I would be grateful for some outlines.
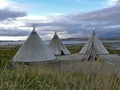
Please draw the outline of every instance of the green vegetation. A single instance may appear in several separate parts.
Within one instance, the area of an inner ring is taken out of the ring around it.
[[[120,86],[120,75],[113,71],[115,70],[108,67],[109,71],[105,68],[107,67],[103,68],[103,64],[99,65],[96,63],[93,64],[95,65],[88,64],[90,63],[89,61],[86,65],[83,63],[81,64],[76,64],[77,62],[72,66],[70,67],[73,69],[73,68],[78,66],[79,65],[82,67],[82,65],[85,67],[81,68],[80,67],[77,71],[73,70],[70,70],[62,71],[61,70],[48,67],[47,66],[49,65],[43,66],[45,65],[39,66],[33,65],[29,66],[25,65],[16,65],[16,68],[14,69],[7,69],[6,67],[9,61],[14,55],[18,49],[20,47],[1,47],[0,50],[0,90],[119,90]],[[78,53],[82,46],[68,46],[68,49],[73,53]],[[111,50],[111,53],[115,53],[117,52],[112,52]],[[74,62],[70,63],[73,64],[73,63]]]
[[[82,49],[83,45],[72,45],[67,47],[71,53],[80,53],[78,52]]]
[[[17,52],[18,48],[19,47],[0,47],[0,68],[3,68],[7,66],[9,62],[15,54]]]
[[[108,51],[112,54],[116,54],[120,55],[120,50],[108,49]]]
[[[70,51],[72,53],[80,53],[78,52],[82,49],[83,45],[72,45],[67,47]],[[110,52],[108,53],[115,54],[120,54],[120,50],[117,50],[108,48],[106,49]]]
[[[1,70],[0,71],[0,89],[3,90],[119,90],[120,86],[120,77],[115,73],[111,73],[106,75],[94,72],[90,73],[86,73],[81,70],[76,72],[65,71],[67,72],[61,72],[54,70],[46,68],[42,67],[44,68],[31,67],[27,67],[25,68],[20,68],[12,70],[5,69]]]

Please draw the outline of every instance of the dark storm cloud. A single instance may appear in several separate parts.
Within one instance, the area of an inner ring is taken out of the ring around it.
[[[48,26],[51,28],[46,28],[46,30],[52,29],[50,30],[56,30],[57,32],[57,29],[59,30],[60,27],[64,28],[60,31],[65,31],[69,34],[75,34],[80,32],[81,33],[84,35],[90,35],[95,28],[96,26],[97,28],[96,30],[99,37],[120,37],[120,26],[119,28],[120,22],[120,6],[118,5],[108,8],[106,8],[96,11],[86,13],[82,14],[81,13],[77,15],[72,16],[71,18],[69,14],[69,19],[68,17],[64,17],[62,18],[64,19],[59,19],[58,21],[56,20],[51,23],[42,23],[37,26],[43,27],[47,27]],[[58,26],[58,28],[55,28],[53,27]],[[68,19],[65,19],[63,18],[67,18]],[[110,28],[105,28],[108,27]]]
[[[22,17],[27,15],[25,12],[17,10],[12,10],[9,8],[2,8],[4,9],[0,9],[0,21],[5,20],[11,18],[13,19],[18,17]]]
[[[95,11],[87,13],[74,16],[75,21],[76,20],[87,21],[94,21],[100,23],[98,22],[103,22],[107,21],[108,23],[113,22],[120,22],[120,20],[117,18],[120,18],[120,6],[115,6],[113,7],[107,8],[97,11]]]
[[[120,0],[118,0],[116,4],[119,5],[120,5]]]
[[[25,36],[29,34],[31,32],[27,30],[26,32],[26,30],[14,29],[13,30],[11,29],[8,30],[4,29],[0,29],[0,36]]]
[[[95,31],[95,27],[97,27],[96,30],[97,35],[102,38],[106,37],[120,37],[120,7],[117,3],[117,5],[112,7],[106,8],[96,11],[94,11],[86,13],[81,13],[76,15],[74,14],[70,14],[66,16],[61,16],[56,18],[52,17],[50,20],[52,20],[52,21],[47,23],[47,22],[41,23],[37,21],[34,24],[36,24],[37,28],[37,30],[41,35],[48,34],[52,31],[62,32],[66,32],[67,34],[72,35],[78,37],[89,37],[91,34],[94,29]],[[27,31],[18,29],[10,30],[5,30],[1,29],[0,31],[0,35],[5,36],[25,36],[29,34],[31,32]],[[13,18],[26,15],[24,12],[17,14],[15,14],[15,13],[8,17],[6,16],[4,16],[4,19],[10,18],[14,17]],[[34,23],[26,23],[25,27],[30,27],[34,25],[32,24]],[[2,19],[0,18],[2,21],[3,19],[2,17]],[[48,20],[49,22],[49,18]]]

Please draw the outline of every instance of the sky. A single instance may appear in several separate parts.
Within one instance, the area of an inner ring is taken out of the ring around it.
[[[54,33],[54,32],[58,32],[59,37],[62,38],[81,37],[88,37],[91,35],[92,31],[96,30],[97,35],[101,38],[120,38],[120,0],[0,0],[0,40],[25,40],[28,36],[32,30],[34,23],[36,26],[36,30],[41,38],[44,40],[49,40],[53,37]]]

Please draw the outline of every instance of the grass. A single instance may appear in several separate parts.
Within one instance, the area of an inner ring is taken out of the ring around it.
[[[105,74],[100,74],[96,72],[92,72],[90,73],[84,72],[81,70],[80,70],[76,72],[72,72],[68,71],[64,72],[61,72],[47,68],[41,67],[43,68],[33,67],[28,67],[26,68],[20,68],[12,70],[6,69],[0,71],[1,72],[0,77],[0,84],[1,82],[0,89],[3,90],[119,90],[120,84],[120,77],[115,73],[114,72],[109,74],[103,75]]]
[[[18,49],[18,47],[0,47],[0,68],[2,68],[6,67],[9,62],[13,57],[17,51]]]
[[[113,54],[117,54],[120,55],[120,50],[108,49],[109,53]]]
[[[79,53],[83,46],[84,45],[70,45],[72,46],[68,46],[68,48],[71,53]],[[107,48],[107,50],[108,50],[110,54],[118,54],[119,55],[120,54],[120,50],[110,49],[112,48]]]
[[[67,47],[71,53],[77,53],[81,50],[83,46],[81,45],[72,45]]]
[[[14,55],[18,49],[18,47],[1,47],[0,50],[0,90],[119,90],[120,88],[120,78],[119,74],[115,72],[113,68],[108,67],[103,63],[99,64],[99,62],[95,62],[91,64],[91,62],[83,63],[79,64],[78,62],[71,62],[71,68],[73,69],[76,67],[80,67],[76,70],[70,70],[62,71],[57,68],[53,68],[49,67],[49,64],[38,66],[35,65],[31,66],[21,65],[17,65],[17,68],[13,69],[7,69],[6,66],[7,65],[6,62],[9,62]],[[68,46],[68,49],[73,53],[78,53],[82,46]],[[60,67],[62,67],[68,65],[65,63],[65,64]],[[7,50],[2,50],[5,49]],[[115,53],[117,52],[112,52]]]

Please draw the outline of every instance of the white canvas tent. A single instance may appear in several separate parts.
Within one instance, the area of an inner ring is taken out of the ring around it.
[[[24,62],[35,62],[46,61],[50,61],[56,59],[56,58],[46,45],[44,45],[43,41],[42,41],[37,33],[36,34],[35,28],[34,26],[33,30],[27,39],[24,43],[20,48],[16,54],[13,58],[13,61]]]
[[[64,55],[71,54],[69,51],[59,38],[56,32],[55,33],[55,34],[51,41],[50,42],[49,46],[50,50],[54,53],[52,54],[59,55]]]
[[[102,43],[98,38],[95,33],[95,31],[94,31],[91,36],[87,43],[86,43],[82,49],[79,53],[80,54],[84,55],[83,59],[88,60],[92,59],[93,60],[100,55],[104,55],[109,54],[109,53],[103,45]]]

